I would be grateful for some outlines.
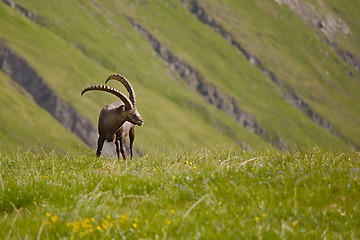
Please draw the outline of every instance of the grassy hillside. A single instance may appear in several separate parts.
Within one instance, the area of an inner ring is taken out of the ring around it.
[[[90,93],[82,97],[78,95],[84,87],[91,84],[102,84],[109,74],[117,72],[126,76],[134,86],[137,96],[138,108],[145,120],[145,125],[137,129],[136,146],[145,152],[160,148],[165,149],[176,146],[192,147],[216,145],[227,147],[237,143],[255,148],[284,143],[287,147],[306,148],[314,145],[327,148],[349,149],[349,142],[359,146],[359,120],[360,113],[358,92],[360,88],[359,82],[347,76],[349,68],[317,35],[288,9],[275,3],[235,1],[199,1],[203,8],[230,32],[234,38],[260,59],[264,65],[277,74],[287,86],[293,89],[322,116],[328,119],[341,136],[332,133],[310,120],[306,115],[283,98],[283,89],[276,85],[257,68],[250,64],[240,52],[212,28],[202,23],[185,8],[180,1],[123,1],[115,3],[111,1],[94,2],[80,1],[44,2],[19,0],[15,2],[34,14],[35,18],[29,19],[18,10],[0,3],[1,39],[5,40],[9,46],[28,61],[56,92],[58,96],[70,103],[80,112],[96,124],[99,109],[108,102],[116,100],[111,96],[100,93]],[[201,73],[207,82],[216,85],[221,92],[235,98],[242,110],[252,115],[265,130],[265,134],[260,136],[242,126],[222,111],[206,103],[199,94],[189,88],[177,73],[166,64],[155,52],[148,40],[128,21],[128,17],[135,19],[178,57],[185,61]],[[16,148],[16,140],[8,141],[9,148]],[[3,123],[9,124],[8,118],[0,118]],[[122,88],[114,83],[114,87]],[[353,29],[354,24],[348,24]],[[351,46],[357,46],[354,41]],[[28,121],[37,121],[33,118]],[[9,88],[6,84],[5,91]]]
[[[294,16],[286,6],[278,4],[274,1],[270,3],[264,3],[260,1],[253,1],[252,3],[240,4],[236,1],[225,1],[221,4],[216,1],[207,1],[206,8],[215,17],[248,49],[257,56],[287,84],[294,89],[301,96],[318,112],[326,118],[350,140],[358,144],[360,129],[355,127],[359,124],[360,103],[359,86],[359,73],[345,62],[323,39],[315,30],[306,25],[301,19]],[[350,29],[351,34],[342,39],[338,36],[347,50],[359,55],[359,23],[355,19],[359,18],[358,14],[349,9],[349,4],[330,3],[330,1],[324,1],[328,8],[322,9],[317,5],[320,12],[326,10],[326,14],[336,14],[335,9],[341,12],[340,17],[348,16],[344,18]],[[354,3],[353,8],[358,10],[358,3]],[[355,73],[356,77],[349,76],[350,72]],[[218,12],[226,12],[226,14],[215,14]],[[255,14],[262,17],[254,18]],[[350,20],[349,15],[355,16]]]
[[[318,127],[308,119],[299,111],[282,99],[279,91],[264,74],[247,62],[245,58],[232,46],[220,36],[211,29],[198,21],[194,21],[194,17],[179,4],[162,4],[155,1],[150,4],[139,4],[134,10],[135,14],[150,29],[159,29],[153,33],[161,39],[184,58],[203,73],[208,80],[215,83],[227,92],[239,99],[241,106],[246,110],[252,113],[259,119],[261,124],[272,134],[277,135],[293,144],[300,146],[305,146],[316,143],[325,146],[345,146],[336,137],[332,136],[325,130]],[[184,37],[188,41],[177,41],[180,37]],[[351,109],[359,110],[356,105]],[[351,118],[352,121],[357,121],[357,118]],[[169,19],[165,22],[160,19]],[[255,12],[252,16],[255,18]],[[360,114],[357,110],[356,114]],[[239,4],[238,7],[243,6]]]
[[[235,138],[252,145],[263,145],[263,141],[226,118],[225,114],[205,105],[200,98],[195,95],[188,95],[185,87],[169,79],[168,72],[164,66],[150,54],[136,58],[140,62],[129,63],[128,67],[122,65],[121,69],[132,69],[132,64],[140,74],[133,77],[125,71],[121,71],[133,84],[136,91],[138,107],[145,119],[146,128],[139,128],[139,136],[136,141],[142,150],[151,149],[169,143],[166,147],[178,145],[195,146],[195,144],[205,145],[214,143],[227,145],[232,143]],[[52,32],[43,28],[21,16],[15,19],[16,14],[1,4],[0,6],[4,8],[3,21],[13,21],[21,27],[9,29],[8,42],[12,43],[12,47],[27,58],[45,79],[49,81],[50,86],[55,89],[62,98],[68,100],[96,124],[99,109],[107,103],[116,99],[105,94],[89,94],[80,98],[80,92],[86,85],[103,83],[107,76],[116,70],[109,70],[95,62],[93,58],[86,55],[74,46]],[[113,44],[104,42],[103,51],[106,57],[106,50],[111,53]],[[140,68],[147,63],[153,72],[141,72]],[[22,40],[27,36],[35,36],[30,45]],[[122,53],[123,58],[127,52],[129,59],[134,50],[130,49]],[[88,33],[100,37],[102,35],[88,30]],[[111,61],[120,62],[115,56]],[[77,15],[82,12],[80,4]],[[164,84],[158,83],[165,80],[168,82]],[[142,79],[144,86],[139,87]],[[165,109],[160,113],[158,109]],[[82,36],[85,40],[90,38]],[[124,41],[119,38],[119,42]]]
[[[232,149],[228,151],[212,149],[199,149],[191,153],[178,148],[170,152],[158,152],[120,164],[116,161],[100,159],[80,151],[77,157],[30,153],[14,154],[1,153],[0,157],[2,165],[1,171],[0,212],[0,239],[140,239],[219,239],[355,239],[360,238],[359,223],[359,200],[360,196],[359,179],[359,154],[328,151],[317,149],[302,152],[284,153],[266,150],[251,152],[246,152]]]
[[[22,88],[14,83],[0,71],[0,99],[1,103],[0,114],[2,124],[0,130],[0,147],[3,151],[20,152],[29,149],[38,152],[46,151],[47,152],[54,151],[58,153],[74,153],[79,151],[83,151],[88,148],[75,136],[68,131],[59,123],[55,120],[46,112],[40,108]]]

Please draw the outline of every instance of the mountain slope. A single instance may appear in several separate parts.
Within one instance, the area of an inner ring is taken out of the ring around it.
[[[145,120],[144,126],[137,128],[136,146],[146,153],[154,149],[178,146],[194,147],[215,145],[224,146],[239,144],[244,147],[273,146],[287,149],[292,147],[303,148],[314,145],[327,148],[349,148],[349,144],[359,147],[359,97],[356,93],[360,90],[359,73],[342,58],[309,26],[298,17],[286,6],[275,2],[201,1],[174,1],[159,1],[83,2],[63,1],[59,4],[53,1],[42,3],[35,1],[14,1],[11,6],[1,3],[0,8],[1,39],[28,62],[47,83],[60,99],[71,105],[83,118],[92,122],[95,128],[99,109],[107,103],[116,100],[111,96],[100,93],[89,93],[80,98],[79,94],[84,87],[91,84],[102,84],[108,75],[115,72],[125,75],[133,84],[137,96],[138,108]],[[89,135],[90,145],[95,146],[96,137]],[[351,46],[358,47],[356,43],[345,40]],[[111,84],[123,91],[121,85]],[[196,12],[202,10],[202,15]]]
[[[337,32],[336,36],[327,36],[324,41],[324,35],[317,30],[313,30],[300,20],[295,18],[288,22],[289,9],[276,3],[266,4],[256,2],[248,3],[247,9],[232,1],[228,1],[217,8],[214,8],[215,1],[207,4],[213,7],[208,7],[210,14],[223,23],[236,40],[242,41],[246,48],[260,58],[263,64],[274,72],[282,82],[277,85],[286,84],[281,91],[289,91],[290,87],[317,112],[331,124],[330,129],[336,135],[358,145],[359,128],[353,128],[359,124],[359,103],[360,97],[358,93],[359,89],[359,72],[344,61],[334,48],[335,41],[349,43],[343,47],[351,47],[347,52],[357,50],[359,46],[357,29],[349,28],[347,35]],[[328,25],[340,22],[347,26],[343,21],[327,8],[323,7],[322,11],[327,11],[323,14],[328,18],[332,15],[333,20],[328,20]],[[262,16],[249,26],[244,25],[252,21],[255,12]],[[226,15],[215,14],[214,10],[218,12],[226,12]],[[357,21],[351,20],[349,26]],[[326,29],[326,22],[322,28]],[[251,30],[256,26],[256,31]]]
[[[0,97],[1,105],[0,112],[1,118],[0,139],[0,149],[8,151],[16,151],[28,149],[32,149],[34,151],[51,151],[53,150],[58,153],[73,153],[86,150],[86,148],[82,142],[68,131],[59,123],[54,120],[51,116],[36,104],[26,91],[16,84],[15,84],[4,74],[0,72]]]
[[[263,141],[239,126],[235,126],[236,131],[233,131],[232,122],[226,118],[226,114],[217,113],[215,109],[207,106],[196,96],[187,96],[187,89],[172,80],[165,85],[158,82],[169,78],[167,71],[161,62],[154,61],[152,54],[148,54],[137,58],[137,64],[129,63],[128,67],[120,67],[126,69],[132,69],[132,65],[136,66],[135,70],[139,72],[139,76],[133,77],[125,72],[121,72],[130,79],[136,91],[138,99],[138,107],[145,119],[146,128],[140,128],[136,142],[143,150],[149,150],[162,145],[166,148],[170,146],[183,145],[187,146],[204,145],[226,145],[233,144],[234,139],[249,145],[266,145]],[[30,62],[43,78],[48,81],[49,86],[57,92],[59,96],[72,104],[92,120],[95,126],[97,119],[97,115],[101,107],[107,103],[116,99],[105,94],[89,94],[80,98],[80,92],[86,85],[103,83],[108,74],[116,70],[108,70],[100,65],[95,59],[77,48],[78,44],[74,46],[52,32],[25,18],[6,6],[0,5],[4,10],[2,19],[6,27],[6,22],[14,22],[22,27],[17,28],[9,27],[6,40],[11,43],[13,48]],[[151,67],[152,71],[142,71],[140,64],[150,64],[156,62]],[[134,53],[132,49],[125,50],[121,54],[126,59]],[[142,88],[137,86],[137,79],[149,79]],[[77,15],[81,13],[82,5],[78,4]],[[106,51],[111,52],[113,48],[109,46]],[[126,21],[130,28],[137,34],[131,25]],[[120,61],[115,58],[110,60],[116,62]],[[90,39],[83,36],[83,40]],[[159,108],[166,111],[159,112]],[[196,117],[202,114],[202,118]],[[102,35],[94,34],[99,37]],[[23,40],[30,37],[27,41]],[[105,41],[104,46],[108,45]]]

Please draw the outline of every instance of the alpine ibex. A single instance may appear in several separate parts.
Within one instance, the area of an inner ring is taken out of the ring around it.
[[[144,122],[140,114],[137,112],[135,102],[135,95],[131,85],[125,78],[120,75],[114,74],[109,76],[106,82],[111,79],[116,79],[123,83],[125,87],[129,92],[130,99],[123,94],[119,91],[115,89],[105,85],[95,85],[87,87],[82,91],[81,95],[88,91],[96,90],[110,93],[118,97],[121,101],[111,103],[107,105],[100,111],[98,125],[98,131],[99,135],[96,154],[99,157],[101,153],[105,140],[109,142],[115,142],[117,157],[120,158],[120,147],[119,149],[120,132],[119,131],[126,121],[132,124],[141,126]],[[124,148],[124,144],[121,142],[121,152],[124,159],[126,159]]]
[[[129,143],[130,151],[130,157],[133,158],[133,144],[135,137],[135,126],[133,123],[126,121],[120,128],[117,132],[116,135],[116,140],[121,143],[120,144],[120,150],[122,155],[124,159],[126,159],[125,148],[124,150],[125,140],[126,136],[129,135],[130,145]],[[135,93],[132,87],[126,78],[118,74],[113,74],[109,76],[105,82],[105,84],[107,84],[109,80],[116,80],[122,83],[125,87],[128,92],[129,96],[129,99],[132,103],[134,108],[136,109],[136,100]]]

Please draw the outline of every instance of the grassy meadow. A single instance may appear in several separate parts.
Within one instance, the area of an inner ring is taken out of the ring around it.
[[[54,152],[46,153],[34,153],[30,151],[20,151],[13,153],[1,152],[0,193],[0,239],[7,239],[266,239],[360,239],[360,153],[352,152],[323,151],[317,148],[304,151],[282,152],[271,150],[244,151],[234,146],[226,150],[202,148],[189,152],[180,147],[166,151],[156,151],[126,162],[104,157],[98,158],[94,157],[92,152],[83,151],[79,156],[58,154]]]
[[[260,60],[283,81],[285,85],[290,87],[323,117],[331,122],[334,129],[341,133],[340,137],[314,123],[301,111],[284,100],[282,89],[275,85],[268,77],[255,67],[233,46],[212,28],[200,22],[177,0],[167,2],[161,1],[80,1],[76,2],[67,0],[60,2],[50,1],[19,0],[15,1],[38,17],[34,20],[28,19],[17,10],[0,3],[1,39],[28,62],[56,93],[58,97],[69,103],[96,126],[99,111],[103,106],[117,99],[110,95],[94,93],[80,97],[81,90],[88,85],[102,84],[110,73],[121,73],[130,80],[136,92],[138,109],[145,121],[144,127],[139,128],[139,136],[135,143],[146,153],[161,145],[163,151],[180,143],[185,149],[195,144],[201,147],[210,147],[214,144],[225,147],[236,142],[252,148],[275,146],[282,143],[287,146],[295,145],[301,150],[313,145],[331,149],[349,150],[349,143],[359,146],[359,95],[359,85],[356,79],[348,77],[349,67],[310,29],[287,8],[278,4],[274,1],[268,2],[225,1],[221,4],[215,1],[199,1],[206,10],[233,35],[234,39]],[[156,54],[150,42],[128,21],[128,17],[135,19],[176,56],[198,71],[208,83],[216,85],[223,94],[234,97],[241,110],[251,115],[266,132],[263,137],[242,126],[224,112],[209,104],[195,91],[191,91],[179,74]],[[3,91],[12,92],[11,97],[20,99],[25,107],[27,103],[13,84],[6,84]],[[17,130],[11,118],[2,117],[0,123],[8,125],[9,133]],[[31,136],[35,128],[23,123],[23,132]],[[13,137],[6,148],[17,149],[17,140]],[[46,137],[51,143],[58,140],[50,130]],[[25,120],[37,122],[37,112]],[[112,86],[124,91],[121,85],[112,82]],[[9,100],[0,95],[0,104]],[[32,144],[34,137],[24,139]],[[12,80],[0,73],[0,78]],[[73,140],[75,148],[80,141]],[[268,9],[272,9],[271,14],[265,14]],[[50,127],[57,124],[48,121]],[[63,136],[71,134],[63,130]]]
[[[90,94],[80,97],[81,90],[88,85],[102,84],[110,73],[121,73],[130,80],[136,92],[138,109],[145,121],[144,126],[137,128],[135,147],[142,155],[128,161],[105,157],[95,158],[95,153],[33,101],[33,97],[1,70],[0,72],[0,239],[360,239],[360,155],[351,146],[360,146],[360,117],[359,72],[346,63],[317,33],[292,13],[289,8],[274,1],[199,0],[200,5],[245,49],[257,58],[282,81],[279,85],[275,83],[214,29],[198,20],[180,1],[108,1],[52,1],[19,0],[15,2],[35,15],[36,19],[30,19],[15,8],[0,2],[0,40],[25,60],[60,98],[68,103],[96,125],[99,111],[104,105],[116,100],[109,94]],[[218,108],[205,102],[201,95],[189,87],[178,73],[158,56],[151,43],[128,21],[129,17],[134,19],[177,57],[199,72],[208,83],[214,85],[225,95],[233,97],[242,111],[251,115],[264,128],[265,134],[260,136],[241,125]],[[356,54],[360,48],[357,2],[324,1],[323,12],[337,14],[349,27],[352,33],[339,42]],[[332,130],[320,126],[283,97],[293,90],[315,111],[331,123]],[[275,150],[280,142],[287,146],[288,152]],[[111,86],[124,90],[120,85],[111,82]],[[308,0],[317,7],[321,1]]]

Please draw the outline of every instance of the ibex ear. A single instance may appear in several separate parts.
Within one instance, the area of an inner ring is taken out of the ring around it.
[[[121,111],[125,111],[126,107],[125,109],[125,105],[122,105],[119,107]]]

